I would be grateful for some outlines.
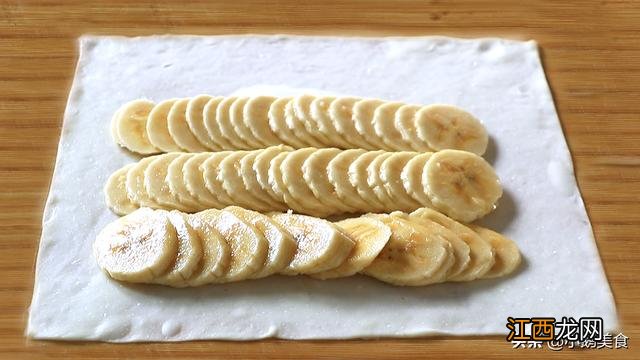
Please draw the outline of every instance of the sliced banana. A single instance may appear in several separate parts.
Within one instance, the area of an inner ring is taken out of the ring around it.
[[[218,105],[216,113],[216,120],[221,133],[224,139],[225,139],[233,146],[232,149],[239,149],[243,150],[248,148],[248,144],[237,134],[231,121],[231,105],[239,98],[234,96],[224,97]]]
[[[283,214],[274,214],[270,217],[291,233],[297,244],[297,250],[291,262],[281,273],[287,275],[320,273],[338,267],[346,260],[355,244],[353,240],[346,236],[334,224],[322,219],[303,215],[285,213]]]
[[[249,128],[255,138],[265,147],[277,145],[283,142],[274,134],[269,125],[269,110],[272,104],[276,99],[275,97],[265,96],[256,96],[250,98],[245,105],[243,115],[244,125]]]
[[[166,181],[170,192],[176,201],[192,211],[200,211],[206,209],[208,204],[200,201],[194,196],[190,192],[186,185],[184,175],[184,169],[186,162],[197,154],[192,153],[182,153],[172,161],[167,168]]]
[[[371,264],[364,269],[362,273],[387,283],[404,286],[421,286],[444,281],[448,271],[454,260],[452,247],[448,241],[438,236],[429,236],[413,226],[406,220],[386,215],[379,215],[375,217],[382,221],[391,228],[391,237],[383,249]]]
[[[319,124],[316,123],[314,118],[310,115],[311,109],[311,105],[315,98],[314,96],[308,95],[302,95],[294,98],[291,103],[294,116],[298,121],[294,128],[294,133],[299,137],[296,131],[302,132],[307,136],[311,137],[318,146],[319,147],[329,147],[332,142],[329,137],[328,137],[319,131]]]
[[[332,146],[342,149],[348,149],[353,147],[347,140],[346,141],[337,130],[329,114],[330,103],[335,100],[335,97],[320,96],[322,97],[317,97],[311,102],[309,110],[309,115],[318,128],[318,129],[330,142],[325,145]]]
[[[221,152],[208,153],[208,158],[201,164],[199,168],[204,178],[204,183],[209,193],[217,199],[222,204],[226,206],[234,204],[233,198],[224,190],[223,179],[219,176],[220,172],[220,164],[225,158],[233,153],[232,151],[221,151]]]
[[[105,198],[107,205],[112,211],[118,215],[125,215],[131,213],[140,207],[132,202],[128,195],[126,184],[127,174],[129,170],[133,168],[136,164],[128,164],[115,172],[110,176],[104,188]]]
[[[233,128],[235,134],[239,136],[248,149],[257,149],[263,147],[262,143],[256,138],[254,136],[250,128],[245,123],[245,113],[244,108],[249,99],[248,97],[238,97],[231,105],[229,109],[230,122]]]
[[[409,161],[419,155],[417,152],[402,151],[393,153],[383,161],[380,167],[379,175],[384,189],[389,197],[393,200],[395,207],[403,211],[412,211],[423,205],[408,194],[404,186],[404,182],[401,175],[403,170]]]
[[[289,196],[294,199],[293,203],[301,204],[304,208],[298,210],[304,213],[315,216],[322,217],[326,216],[332,213],[332,209],[328,208],[319,201],[314,195],[304,178],[302,167],[305,161],[318,150],[315,148],[305,148],[289,152],[280,165],[280,173],[282,177],[282,182],[286,188],[284,192],[285,202],[289,203]]]
[[[328,167],[330,162],[341,153],[341,150],[336,148],[326,148],[324,149],[319,149],[309,156],[302,165],[302,174],[305,181],[312,192],[314,197],[326,207],[338,209],[345,213],[353,213],[359,210],[348,205],[339,198],[335,188],[328,178]]]
[[[288,152],[293,150],[292,148],[284,145],[280,146],[274,146],[263,150],[257,155],[253,165],[253,170],[256,176],[256,179],[264,193],[268,194],[274,201],[280,204],[285,204],[284,206],[288,208],[284,202],[284,199],[281,192],[276,192],[273,188],[272,184],[269,178],[269,173],[271,168],[271,164],[275,157],[284,152]]]
[[[435,208],[456,220],[467,222],[473,221],[487,214],[493,210],[497,201],[502,195],[502,188],[494,170],[484,159],[477,155],[469,152],[456,150],[444,150],[434,153],[427,161],[423,178],[423,185],[427,190],[427,194]]]
[[[167,153],[158,156],[148,165],[144,171],[144,187],[146,192],[156,204],[160,204],[163,208],[172,209],[178,209],[182,211],[189,212],[194,210],[182,204],[177,196],[171,192],[167,180],[168,168],[172,161],[179,157],[182,153]]]
[[[268,211],[272,209],[269,203],[263,201],[248,190],[245,186],[240,167],[240,163],[244,157],[252,152],[246,151],[233,151],[220,162],[219,169],[218,178],[222,180],[222,186],[229,198],[233,199],[234,203],[248,209],[263,211]]]
[[[481,276],[484,278],[494,278],[508,275],[518,268],[521,262],[521,254],[516,244],[511,240],[498,233],[486,228],[471,224],[469,227],[492,246],[495,256],[495,262],[488,272]]]
[[[258,156],[261,156],[261,164],[266,164],[267,168],[262,169],[264,174],[268,174],[268,166],[270,159],[265,161],[264,153],[272,153],[272,151],[289,150],[293,150],[290,148],[282,145],[262,150],[251,151],[241,158],[240,163],[240,172],[244,186],[251,195],[256,198],[262,203],[270,204],[270,208],[276,211],[286,211],[287,207],[281,200],[271,196],[270,193],[263,188],[258,179],[258,173],[254,168],[256,165]],[[269,175],[263,175],[267,177]]]
[[[405,165],[400,174],[401,179],[406,193],[420,204],[429,207],[433,207],[431,201],[424,188],[422,179],[426,166],[427,162],[433,153],[422,153],[411,158]]]
[[[416,151],[429,152],[433,151],[426,142],[419,137],[415,125],[415,121],[416,113],[420,110],[421,106],[408,104],[402,106],[396,111],[394,120],[395,128],[401,135],[405,143],[409,145],[412,149]]]
[[[148,193],[144,185],[145,179],[144,173],[146,169],[151,163],[162,155],[154,155],[142,159],[137,163],[127,172],[126,179],[126,183],[127,195],[132,202],[140,207],[160,208],[161,207]]]
[[[358,132],[355,126],[353,116],[353,106],[361,99],[350,97],[340,97],[332,101],[329,107],[329,116],[332,120],[335,127],[338,132],[343,138],[349,142],[351,148],[374,149]]]
[[[397,129],[395,125],[395,121],[396,113],[400,107],[405,104],[398,102],[386,102],[376,108],[372,119],[373,128],[378,139],[381,139],[385,144],[387,149],[394,151],[401,151],[411,149],[411,145],[407,144],[402,135]]]
[[[186,161],[183,167],[183,179],[186,187],[190,195],[198,200],[204,206],[210,208],[220,209],[226,206],[226,204],[214,194],[209,191],[206,184],[202,167],[203,163],[209,159],[212,153],[201,153],[191,157],[191,158]]]
[[[266,261],[262,269],[251,276],[252,279],[261,278],[280,272],[290,264],[297,250],[297,244],[290,233],[269,217],[257,212],[238,207],[232,206],[225,209],[244,221],[255,227],[265,238],[268,242],[269,248]]]
[[[168,130],[171,137],[179,147],[188,151],[189,152],[200,152],[207,151],[207,148],[201,144],[192,132],[187,121],[187,107],[191,99],[186,98],[184,99],[180,99],[175,102],[171,108],[167,116],[168,126]]]
[[[174,261],[167,272],[153,279],[153,283],[166,285],[174,287],[184,287],[188,286],[188,281],[197,269],[202,257],[202,246],[201,241],[196,231],[188,224],[187,215],[174,210],[170,212],[168,216],[171,223],[174,228],[178,242],[177,253]]]
[[[271,160],[269,169],[268,170],[268,183],[276,197],[281,198],[288,208],[297,212],[306,212],[307,208],[306,206],[298,202],[296,198],[291,195],[284,180],[282,169],[282,164],[284,160],[291,152],[283,152],[278,154]]]
[[[423,107],[416,113],[415,124],[418,136],[430,146],[433,150],[453,149],[468,151],[480,155],[485,153],[488,143],[488,135],[486,130],[479,120],[469,113],[459,108],[453,106],[436,104]]]
[[[203,145],[208,150],[220,150],[220,146],[212,140],[205,125],[204,112],[205,107],[212,98],[212,96],[206,95],[198,95],[198,96],[191,98],[188,102],[186,109],[186,121],[191,132],[195,137],[199,143]]]
[[[215,143],[215,147],[211,148],[216,151],[233,149],[236,147],[223,136],[217,116],[218,108],[224,97],[212,97],[206,104],[203,110],[204,124],[211,142]]]
[[[384,206],[387,211],[397,210],[398,206],[395,199],[395,194],[388,194],[381,177],[381,167],[384,162],[394,154],[393,152],[385,152],[377,156],[373,160],[366,169],[366,184],[373,192],[377,198]]]
[[[118,144],[126,148],[131,151],[142,154],[151,154],[160,152],[160,150],[150,142],[146,128],[149,115],[154,106],[153,102],[146,100],[135,100],[124,105],[117,111],[112,120],[112,135]]]
[[[93,246],[94,255],[99,266],[114,279],[131,282],[149,282],[154,278],[163,274],[171,265],[175,259],[178,246],[175,230],[170,222],[166,211],[141,208],[130,214],[120,218],[108,225],[99,233]]]
[[[356,188],[351,184],[349,170],[350,167],[356,159],[366,153],[366,150],[360,149],[350,149],[342,152],[332,159],[329,163],[327,173],[330,182],[333,186],[339,199],[349,206],[355,209],[359,209],[364,212],[369,211],[376,211],[366,201],[361,198]]]
[[[362,99],[354,104],[353,111],[353,118],[355,127],[358,132],[365,141],[370,144],[370,149],[378,149],[387,150],[388,148],[384,141],[376,135],[373,125],[374,114],[377,108],[385,103],[384,101],[377,99]]]
[[[434,210],[426,208],[422,208],[416,210],[409,215],[412,219],[419,220],[425,219],[433,221],[441,225],[450,230],[468,245],[470,250],[469,254],[470,258],[466,269],[455,276],[449,278],[450,281],[471,281],[485,276],[493,266],[495,262],[494,252],[490,244],[484,240],[475,232],[468,227]]]
[[[362,153],[358,158],[353,161],[349,167],[348,174],[352,187],[355,188],[360,198],[364,200],[368,204],[368,208],[375,212],[384,212],[387,208],[377,197],[372,188],[369,187],[367,181],[367,169],[372,162],[380,155],[386,153],[381,150],[379,151],[370,151]]]
[[[215,227],[217,217],[220,211],[215,209],[211,209],[189,216],[188,223],[198,236],[201,241],[202,247],[202,257],[193,274],[187,281],[190,286],[199,286],[207,284],[223,282],[225,274],[231,261],[231,250],[226,241]]]
[[[289,145],[295,148],[303,148],[307,146],[299,139],[298,139],[288,127],[286,121],[285,110],[292,98],[288,97],[280,97],[271,104],[268,115],[269,125],[272,131],[285,145]]]
[[[370,265],[383,249],[389,240],[391,235],[391,229],[381,221],[374,218],[362,217],[358,218],[347,219],[334,223],[356,243],[347,258],[341,265],[336,268],[322,272],[309,275],[317,279],[327,279],[351,276],[361,271],[366,267]]]
[[[284,111],[286,126],[293,135],[295,137],[302,143],[307,147],[321,147],[322,143],[320,142],[309,133],[307,131],[303,123],[303,119],[298,117],[296,113],[294,104],[301,97],[295,97],[286,104]]]
[[[171,109],[174,104],[178,99],[169,99],[155,105],[149,114],[146,124],[146,132],[151,143],[152,144],[163,152],[183,151],[171,136],[168,126],[168,116]]]

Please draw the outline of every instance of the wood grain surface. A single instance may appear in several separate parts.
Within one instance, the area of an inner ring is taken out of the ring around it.
[[[7,358],[119,359],[128,357],[148,359],[231,358],[372,358],[460,358],[508,356],[578,358],[640,358],[640,289],[638,285],[640,269],[640,79],[640,1],[358,1],[346,3],[335,1],[235,1],[219,2],[153,1],[131,3],[127,1],[27,1],[9,2],[0,0],[0,273],[0,356]],[[76,38],[85,33],[114,35],[272,33],[353,35],[447,35],[467,37],[490,36],[537,40],[542,50],[543,61],[574,161],[577,177],[595,232],[598,245],[631,349],[586,351],[512,350],[502,337],[436,338],[401,340],[315,341],[201,342],[115,345],[111,344],[32,341],[23,337],[33,284],[33,267],[40,234],[43,208],[53,170],[62,117],[77,57]]]

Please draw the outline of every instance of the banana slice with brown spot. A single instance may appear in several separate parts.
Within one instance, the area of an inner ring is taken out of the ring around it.
[[[430,152],[434,150],[429,147],[428,143],[423,140],[418,136],[415,121],[416,114],[420,109],[421,107],[417,105],[408,104],[400,107],[396,112],[394,121],[395,127],[401,135],[405,143],[409,145],[413,150],[423,152]]]
[[[426,208],[420,208],[408,215],[417,221],[426,220],[433,221],[441,225],[450,230],[459,237],[468,245],[470,250],[469,254],[470,258],[469,262],[465,270],[456,275],[449,278],[450,281],[471,281],[485,276],[493,266],[495,262],[494,251],[489,243],[468,227],[434,210]]]
[[[207,95],[198,95],[188,101],[186,109],[186,121],[190,131],[200,144],[207,149],[201,151],[214,150],[220,150],[220,146],[213,141],[209,134],[205,124],[204,111],[206,104],[214,97]]]
[[[171,192],[167,180],[168,168],[172,161],[179,157],[183,153],[167,153],[158,156],[148,165],[144,171],[144,187],[147,193],[155,203],[160,204],[163,208],[172,209],[177,209],[186,212],[195,211],[184,204],[183,204],[175,194]]]
[[[305,209],[295,209],[301,212],[314,216],[323,217],[332,213],[332,209],[328,208],[315,197],[304,178],[302,169],[305,161],[319,149],[313,148],[305,148],[293,151],[287,154],[280,165],[280,173],[282,177],[282,182],[286,188],[284,191],[284,198],[286,203],[289,203],[289,197],[293,198],[295,203],[300,204]]]
[[[189,152],[201,152],[209,150],[205,146],[201,144],[192,132],[187,121],[187,107],[190,99],[186,98],[177,100],[173,105],[170,110],[167,117],[168,125],[168,131],[172,138],[179,147]]]
[[[394,151],[402,151],[411,149],[411,145],[407,144],[402,135],[397,129],[395,125],[395,121],[396,113],[400,107],[405,104],[398,102],[387,102],[377,107],[374,113],[372,123],[376,136],[384,142],[387,149]]]
[[[470,152],[455,150],[443,150],[433,154],[426,163],[423,184],[434,207],[456,220],[467,222],[473,221],[489,213],[495,208],[497,200],[502,196],[502,188],[494,170],[486,161],[479,156]]]
[[[423,107],[416,113],[415,122],[415,126],[419,137],[428,144],[430,148],[435,150],[454,149],[468,151],[480,155],[485,153],[488,143],[488,135],[486,130],[479,120],[469,113],[455,106],[436,104]]]
[[[339,228],[332,223],[322,219],[303,215],[286,213],[270,215],[272,219],[290,232],[297,244],[297,250],[290,264],[279,273],[287,275],[308,274],[318,273],[336,268],[346,260],[355,244],[353,240],[341,232]]]
[[[235,145],[230,142],[223,136],[220,124],[217,117],[218,112],[218,108],[225,97],[212,97],[206,104],[203,110],[204,123],[208,136],[215,145],[216,146],[211,148],[216,151],[235,149]]]
[[[200,165],[199,169],[204,179],[204,183],[206,188],[212,196],[216,198],[221,205],[227,206],[232,204],[235,202],[224,189],[222,180],[219,175],[220,171],[220,163],[228,156],[232,154],[232,151],[223,151],[219,152],[209,153],[205,161]]]
[[[387,150],[389,149],[382,139],[376,135],[373,123],[374,114],[377,108],[386,103],[382,100],[376,99],[362,99],[354,104],[353,111],[353,119],[356,130],[365,141],[370,145],[369,149],[378,149]]]
[[[406,220],[387,215],[375,215],[375,218],[382,221],[391,228],[391,237],[383,249],[372,263],[364,269],[362,273],[388,283],[403,286],[421,286],[445,281],[448,272],[454,262],[453,251],[450,242],[440,236],[433,236],[413,226]]]
[[[508,275],[518,268],[521,262],[521,254],[515,242],[496,232],[486,228],[485,228],[472,224],[468,227],[476,233],[491,245],[495,255],[495,262],[488,272],[481,276],[483,278],[494,278]]]
[[[246,127],[249,128],[254,137],[263,145],[259,147],[266,147],[281,144],[282,141],[275,135],[269,125],[269,110],[272,104],[276,99],[275,97],[267,96],[256,96],[250,98],[245,105],[243,111],[243,120]]]
[[[154,106],[149,115],[146,124],[146,132],[151,143],[152,144],[163,152],[179,152],[184,150],[175,142],[170,133],[168,126],[168,116],[170,111],[174,104],[179,99],[168,99]]]
[[[141,99],[129,102],[119,108],[112,119],[111,130],[113,138],[119,145],[124,147],[131,151],[142,154],[152,154],[160,152],[160,149],[153,145],[149,138],[147,131],[147,124],[149,115],[154,107],[154,103],[150,101]]]
[[[402,178],[402,172],[409,161],[419,155],[418,153],[406,151],[394,153],[383,161],[380,167],[380,180],[388,197],[392,198],[396,208],[405,211],[411,211],[424,206],[409,195],[404,186],[404,181]]]
[[[376,149],[370,144],[360,135],[355,126],[353,108],[356,103],[361,100],[360,98],[348,97],[337,97],[329,106],[329,116],[332,120],[335,127],[338,132],[343,138],[349,142],[351,148]]]
[[[274,101],[270,106],[268,115],[269,125],[274,134],[286,145],[290,145],[294,148],[302,148],[306,147],[306,144],[296,137],[286,124],[286,109],[292,98],[290,97],[281,97]]]
[[[203,163],[208,160],[212,153],[200,153],[193,156],[185,162],[182,170],[184,183],[190,195],[205,207],[210,208],[221,209],[227,205],[221,201],[225,199],[220,199],[208,190],[205,181],[204,174],[202,168]]]
[[[367,208],[372,209],[373,212],[383,212],[386,210],[386,206],[378,199],[372,188],[369,187],[367,181],[367,169],[374,160],[380,155],[386,153],[381,150],[379,151],[368,151],[363,153],[351,163],[348,169],[348,177],[353,188],[355,188],[360,198],[368,204]]]
[[[329,114],[329,108],[331,104],[335,99],[335,97],[325,96],[321,96],[314,99],[311,103],[309,109],[309,114],[317,126],[319,131],[330,141],[327,145],[332,144],[332,146],[342,149],[348,149],[353,147],[348,141],[344,139],[338,131]]]
[[[112,211],[118,215],[125,215],[133,212],[140,207],[129,198],[126,186],[127,172],[137,164],[129,164],[119,169],[110,176],[104,188],[105,198],[107,205]]]
[[[142,159],[137,163],[127,172],[125,185],[127,190],[127,195],[132,202],[140,207],[162,208],[162,206],[155,201],[148,193],[144,185],[145,179],[144,173],[146,169],[151,163],[162,155],[154,155]]]
[[[339,199],[347,205],[356,209],[372,211],[375,211],[372,206],[360,197],[356,187],[353,186],[350,180],[349,168],[357,158],[366,153],[366,150],[360,149],[350,149],[344,151],[336,156],[329,162],[327,174],[330,182],[333,186]]]
[[[307,158],[302,165],[303,178],[312,192],[315,198],[325,206],[329,208],[334,208],[346,213],[353,213],[359,210],[348,205],[340,199],[335,188],[329,179],[328,172],[329,163],[342,152],[339,148],[324,148],[316,151]]]
[[[391,229],[382,222],[374,218],[362,217],[347,219],[335,223],[341,230],[355,242],[354,246],[346,260],[336,268],[322,272],[310,275],[312,277],[318,279],[330,279],[351,276],[361,271],[366,267],[370,265],[383,249],[389,240],[391,235]]]
[[[262,211],[269,211],[273,208],[268,202],[264,202],[258,197],[247,189],[244,182],[243,177],[240,171],[240,163],[244,157],[251,153],[250,151],[233,151],[220,162],[218,176],[222,181],[222,186],[228,195],[236,204],[248,209]]]
[[[201,201],[196,197],[192,195],[186,185],[184,175],[184,168],[187,161],[198,154],[193,153],[182,153],[170,163],[167,169],[166,182],[172,195],[174,196],[178,203],[182,204],[192,212],[204,210],[208,205],[208,203]]]
[[[244,109],[250,98],[248,97],[238,97],[231,105],[229,110],[230,122],[234,131],[244,143],[247,149],[258,149],[263,147],[262,143],[254,136],[250,128],[245,123],[245,113]]]
[[[98,235],[93,245],[94,256],[99,266],[113,278],[118,280],[139,283],[148,283],[154,278],[163,274],[172,264],[176,255],[178,243],[175,231],[168,218],[168,212],[160,210],[155,211],[147,208],[142,208],[107,225]]]
[[[215,227],[215,220],[220,211],[215,209],[211,209],[189,216],[188,223],[196,233],[201,241],[202,247],[202,256],[196,269],[192,275],[187,281],[190,286],[199,286],[207,284],[218,283],[223,282],[225,274],[229,266],[231,259],[231,249],[220,233]]]

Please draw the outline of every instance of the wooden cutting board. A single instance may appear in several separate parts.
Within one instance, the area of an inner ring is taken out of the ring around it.
[[[0,353],[6,359],[31,358],[99,359],[132,357],[148,359],[225,358],[328,358],[463,358],[513,355],[546,358],[550,350],[513,350],[503,337],[435,338],[403,340],[323,341],[199,342],[115,345],[111,344],[31,341],[23,337],[33,284],[33,266],[40,234],[43,207],[53,169],[63,112],[77,57],[76,38],[84,33],[116,35],[272,33],[351,35],[446,35],[466,37],[492,36],[537,40],[542,50],[543,61],[574,161],[577,177],[596,235],[598,246],[617,301],[625,335],[630,337],[631,350],[564,351],[552,354],[561,357],[640,358],[635,341],[640,340],[640,238],[640,30],[640,3],[632,1],[454,1],[361,1],[345,4],[335,1],[232,1],[221,3],[170,1],[123,2],[71,1],[60,2],[38,1],[0,2],[0,274]]]

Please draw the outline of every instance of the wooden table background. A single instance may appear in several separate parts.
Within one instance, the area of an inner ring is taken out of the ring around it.
[[[132,4],[126,1],[0,2],[0,352],[6,359],[27,358],[194,358],[355,358],[482,357],[511,355],[541,357],[639,357],[636,344],[640,339],[640,290],[638,286],[640,267],[640,185],[640,3],[632,1],[454,1],[375,1],[342,3],[335,1],[230,1],[222,3],[154,1]],[[53,170],[62,116],[77,57],[76,38],[84,33],[101,34],[142,35],[170,33],[191,34],[272,33],[359,35],[449,35],[466,37],[491,36],[537,40],[542,50],[544,64],[574,161],[577,177],[596,235],[598,246],[616,299],[625,334],[630,337],[631,350],[583,351],[512,350],[502,337],[359,341],[314,341],[206,342],[114,345],[32,341],[24,337],[26,314],[32,293],[34,261],[40,234],[43,208]]]

